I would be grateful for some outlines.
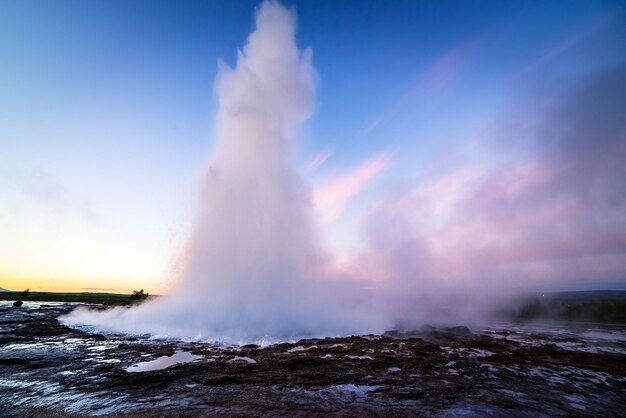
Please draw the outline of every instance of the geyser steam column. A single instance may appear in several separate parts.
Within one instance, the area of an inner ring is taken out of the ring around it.
[[[273,1],[266,1],[257,10],[256,27],[243,51],[239,51],[235,70],[221,64],[216,86],[220,107],[217,115],[214,152],[203,185],[200,209],[187,251],[184,271],[179,284],[172,294],[132,309],[93,313],[78,310],[64,320],[68,323],[94,324],[98,329],[241,341],[262,338],[340,332],[329,307],[338,305],[330,300],[328,288],[322,284],[322,261],[312,227],[309,191],[300,181],[289,162],[290,144],[298,124],[310,117],[315,101],[315,72],[310,62],[311,52],[298,50],[295,41],[296,15]]]
[[[275,2],[264,2],[257,11],[256,27],[243,50],[238,53],[236,68],[232,70],[221,63],[216,86],[220,105],[217,117],[214,155],[205,179],[199,216],[190,244],[188,265],[176,297],[210,305],[209,319],[215,328],[265,331],[270,334],[293,331],[284,322],[299,310],[304,288],[315,275],[314,270],[318,263],[310,219],[309,191],[300,182],[289,161],[290,144],[297,125],[310,116],[314,107],[315,72],[310,63],[310,50],[300,52],[295,43],[295,15]]]

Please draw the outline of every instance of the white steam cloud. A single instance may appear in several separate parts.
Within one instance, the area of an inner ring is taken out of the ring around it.
[[[295,40],[296,15],[275,2],[266,1],[257,10],[256,27],[243,51],[239,51],[235,70],[221,64],[216,86],[219,102],[213,156],[203,184],[201,205],[195,228],[190,240],[181,281],[172,294],[132,309],[118,309],[97,313],[78,309],[63,321],[72,324],[89,324],[103,330],[237,341],[256,340],[261,338],[345,333],[366,329],[365,323],[374,322],[357,313],[358,296],[340,288],[342,284],[327,277],[324,270],[325,262],[313,229],[311,194],[309,188],[301,182],[290,163],[290,146],[299,124],[310,116],[314,108],[316,72],[311,64],[311,50],[298,50]]]

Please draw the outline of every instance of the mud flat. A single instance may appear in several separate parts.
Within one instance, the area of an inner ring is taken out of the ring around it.
[[[411,332],[391,331],[386,334],[305,340],[261,347],[255,345],[232,346],[151,339],[147,336],[104,335],[68,328],[59,323],[58,316],[74,309],[78,304],[55,302],[26,302],[19,309],[0,301],[0,416],[16,417],[95,416],[312,416],[501,416],[518,417],[563,416],[623,416],[626,406],[626,329],[619,327],[593,326],[533,325],[500,323],[470,330],[464,327],[426,328]]]

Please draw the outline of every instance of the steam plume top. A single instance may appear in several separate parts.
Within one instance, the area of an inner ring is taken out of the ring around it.
[[[256,11],[256,30],[249,37],[247,45],[238,54],[236,69],[232,70],[220,62],[220,74],[217,80],[217,90],[220,103],[219,121],[247,119],[261,118],[275,129],[283,130],[292,128],[294,123],[308,118],[313,111],[315,98],[315,72],[311,65],[311,50],[300,51],[295,44],[296,14],[273,1],[264,1]]]

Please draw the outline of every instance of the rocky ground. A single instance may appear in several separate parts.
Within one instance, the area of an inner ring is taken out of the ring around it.
[[[498,416],[521,417],[559,416],[623,416],[626,409],[626,330],[617,328],[579,327],[531,327],[509,324],[470,330],[464,327],[426,328],[412,332],[391,331],[382,336],[371,335],[342,338],[309,339],[264,347],[253,345],[227,347],[204,343],[189,343],[88,333],[65,327],[56,318],[74,309],[76,304],[29,302],[16,309],[8,302],[0,302],[0,416],[40,416],[44,417],[97,415],[112,416],[319,416]]]

